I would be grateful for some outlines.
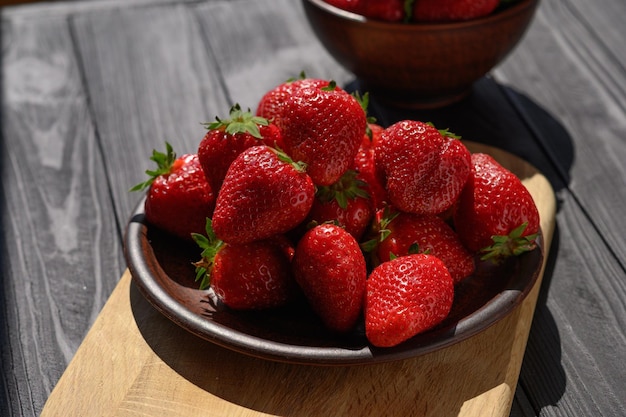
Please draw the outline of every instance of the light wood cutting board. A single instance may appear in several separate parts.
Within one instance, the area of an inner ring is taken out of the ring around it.
[[[272,362],[239,354],[197,338],[164,317],[144,299],[132,282],[130,272],[126,271],[50,396],[42,412],[42,417],[55,416],[227,416],[231,417],[274,416],[426,416],[503,417],[509,415],[546,261],[545,255],[538,281],[525,300],[508,316],[482,333],[455,345],[414,359],[374,365],[321,367]],[[496,149],[476,144],[467,144],[473,152],[488,152],[520,177],[533,196],[540,212],[546,254],[553,236],[556,206],[554,192],[545,177],[524,161]]]

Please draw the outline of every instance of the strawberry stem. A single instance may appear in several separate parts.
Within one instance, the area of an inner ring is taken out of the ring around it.
[[[192,233],[192,237],[201,250],[201,260],[194,263],[196,275],[195,280],[196,282],[200,281],[199,289],[202,290],[209,288],[215,257],[224,244],[222,240],[218,239],[212,228],[212,220],[207,217],[205,229],[206,231],[206,236],[198,233]]]

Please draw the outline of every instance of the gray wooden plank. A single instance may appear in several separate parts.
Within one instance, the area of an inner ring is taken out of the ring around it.
[[[534,101],[551,112],[569,134],[574,154],[571,166],[562,166],[561,170],[568,174],[570,188],[585,210],[594,221],[610,248],[626,269],[626,247],[622,231],[626,229],[626,218],[614,214],[623,211],[626,205],[626,150],[623,137],[626,130],[626,80],[625,62],[626,46],[623,41],[626,37],[626,30],[623,24],[611,25],[611,9],[597,8],[595,14],[573,12],[582,2],[571,0],[567,2],[542,2],[534,23],[519,48],[496,72],[497,79],[522,91]],[[559,143],[554,143],[550,137],[544,137],[544,146],[556,158],[563,151]],[[624,12],[624,2],[611,0],[610,4]],[[615,31],[621,32],[621,42],[616,41]]]
[[[626,354],[623,348],[626,338],[626,274],[619,263],[607,250],[601,237],[571,194],[565,190],[559,196],[563,202],[557,218],[557,231],[554,243],[552,260],[547,269],[521,372],[520,382],[529,400],[540,416],[622,416],[626,414],[624,393],[623,388],[626,382]]]
[[[128,189],[145,178],[144,170],[152,167],[148,157],[153,149],[164,149],[164,142],[168,140],[179,154],[196,152],[205,130],[201,123],[210,120],[230,107],[218,73],[213,67],[202,40],[198,26],[189,9],[183,3],[168,6],[118,9],[78,15],[71,21],[85,75],[98,135],[105,151],[105,162],[110,179],[117,212],[122,224],[126,221],[140,195],[128,193]]]
[[[0,240],[0,261],[2,289],[0,293],[0,337],[2,378],[0,382],[0,415],[38,416],[48,395],[63,372],[116,283],[124,266],[120,242],[120,234],[115,222],[102,162],[76,64],[73,59],[72,44],[64,18],[46,18],[33,21],[27,18],[5,19],[2,23],[1,125],[0,164],[3,179],[0,188],[0,210],[2,233]]]
[[[547,109],[562,126],[572,152],[572,158],[562,158],[567,151],[567,142],[542,133],[543,127],[526,111],[527,105],[518,98],[511,98],[526,118],[567,184],[567,188],[559,192],[560,207],[557,222],[561,231],[554,254],[555,263],[549,272],[542,292],[543,300],[538,306],[519,382],[534,409],[542,416],[598,415],[607,416],[625,415],[623,387],[626,383],[625,355],[624,350],[626,306],[625,272],[626,248],[623,231],[626,226],[622,217],[614,215],[623,211],[626,201],[626,172],[623,165],[626,149],[623,145],[623,133],[626,129],[624,90],[624,25],[612,25],[610,21],[624,13],[624,2],[609,1],[606,8],[573,0],[565,2],[542,2],[538,15],[522,44],[495,73],[497,79],[522,91],[527,100]]]
[[[62,18],[72,14],[91,12],[105,9],[135,7],[152,6],[161,4],[166,5],[176,3],[188,2],[189,3],[196,2],[199,0],[76,0],[54,1],[40,1],[34,0],[27,3],[17,4],[0,7],[4,15],[12,16],[10,18],[38,18],[42,16]]]
[[[242,107],[255,108],[262,95],[270,89],[303,71],[309,76],[336,80],[339,85],[344,85],[354,76],[341,67],[326,51],[318,41],[307,22],[300,1],[288,0],[258,0],[256,1],[240,1],[235,5],[228,2],[210,2],[200,3],[194,9],[194,16],[199,20],[207,43],[223,77],[231,103],[239,102]]]

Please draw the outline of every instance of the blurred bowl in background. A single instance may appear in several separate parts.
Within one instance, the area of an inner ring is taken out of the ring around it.
[[[307,18],[314,32],[328,52],[345,68],[355,74],[359,82],[361,90],[384,102],[401,107],[424,108],[440,107],[458,101],[470,93],[473,83],[485,75],[508,55],[522,38],[531,21],[540,0],[522,0],[502,10],[498,10],[489,16],[467,21],[448,23],[394,23],[372,20],[330,5],[321,0],[302,0]]]

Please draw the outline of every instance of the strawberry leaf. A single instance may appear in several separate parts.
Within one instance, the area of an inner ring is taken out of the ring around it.
[[[304,70],[302,70],[299,74],[299,76],[297,77],[291,77],[286,80],[287,83],[291,83],[298,80],[303,80],[307,78]]]
[[[420,248],[418,243],[416,242],[415,242],[411,244],[408,249],[408,254],[419,254],[420,252]]]
[[[357,90],[352,93],[352,95],[357,101],[360,105],[366,115],[366,132],[367,136],[371,139],[372,137],[372,133],[371,129],[368,124],[376,123],[376,117],[368,116],[369,100],[369,94],[367,91],[365,94],[361,95],[359,91]]]
[[[160,176],[170,174],[172,166],[176,160],[177,156],[172,147],[168,142],[165,142],[166,148],[166,153],[158,152],[160,151],[153,150],[150,159],[157,164],[157,170],[146,170],[145,172],[149,178],[145,181],[135,185],[129,191],[133,192],[143,190],[149,187],[154,181],[154,180]]]
[[[366,183],[357,178],[358,173],[354,170],[347,170],[337,182],[329,186],[319,186],[316,193],[316,197],[322,202],[326,203],[336,199],[338,206],[344,210],[347,208],[349,201],[359,198],[369,199],[369,195],[365,189]]]
[[[371,253],[377,249],[378,245],[386,239],[391,233],[391,231],[388,227],[391,222],[400,214],[398,211],[392,211],[390,207],[385,207],[382,217],[378,222],[374,222],[371,228],[370,236],[376,236],[364,242],[360,245],[363,252],[367,253]]]
[[[322,91],[334,91],[337,87],[336,81],[334,80],[330,80],[328,85],[324,87],[321,88]]]
[[[197,233],[193,233],[192,237],[200,249],[202,249],[201,256],[201,260],[194,263],[196,275],[195,280],[196,282],[200,281],[199,289],[203,290],[210,287],[210,281],[214,263],[215,257],[219,251],[225,244],[215,234],[212,228],[212,222],[210,218],[207,218],[205,227],[206,235],[204,235]]]
[[[365,253],[371,253],[377,249],[379,243],[379,239],[375,238],[374,239],[370,239],[361,243],[360,246],[361,250]]]
[[[265,118],[253,115],[250,109],[244,112],[238,103],[230,108],[229,119],[222,120],[217,116],[215,121],[210,123],[203,123],[203,124],[207,130],[222,130],[229,135],[244,134],[246,133],[258,139],[263,139],[258,126],[265,126],[269,125],[269,121]]]
[[[438,129],[439,133],[444,137],[450,138],[453,139],[461,139],[461,136],[457,135],[452,132],[450,132],[448,128],[444,129]],[[436,128],[434,124],[431,122],[427,122],[426,124]]]
[[[276,153],[279,160],[290,165],[299,172],[303,173],[306,172],[307,166],[306,162],[300,161],[295,161],[286,153],[280,148],[276,147],[277,148],[269,148]]]
[[[518,256],[524,253],[532,250],[536,248],[536,241],[538,234],[522,236],[529,223],[525,222],[510,232],[509,235],[499,236],[492,236],[493,244],[480,250],[483,255],[480,260],[489,260],[496,263],[511,256]]]

